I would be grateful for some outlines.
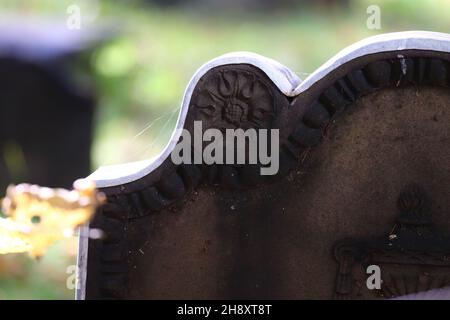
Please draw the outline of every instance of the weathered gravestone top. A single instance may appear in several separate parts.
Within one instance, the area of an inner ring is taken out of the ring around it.
[[[424,32],[407,32],[379,36],[367,39],[344,50],[303,81],[277,62],[253,54],[239,53],[223,56],[206,64],[195,74],[186,91],[177,126],[193,133],[195,121],[202,121],[203,128],[231,129],[242,128],[279,129],[279,172],[275,175],[260,175],[261,165],[173,164],[170,154],[179,140],[178,130],[162,154],[152,161],[100,169],[91,176],[108,196],[108,204],[101,208],[91,226],[103,229],[108,236],[102,241],[91,241],[81,238],[79,261],[82,276],[77,298],[223,298],[391,298],[450,285],[450,225],[448,217],[450,181],[450,108],[450,35]],[[371,265],[380,266],[383,281],[380,289],[368,290],[366,268]]]

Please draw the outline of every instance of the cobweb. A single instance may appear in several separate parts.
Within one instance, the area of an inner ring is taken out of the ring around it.
[[[176,106],[169,111],[146,123],[140,131],[130,139],[129,143],[134,144],[138,143],[139,148],[128,157],[132,160],[141,160],[150,158],[161,152],[163,147],[167,144],[170,137],[175,127],[175,122],[180,108]],[[138,140],[141,140],[148,137],[149,142],[139,143]],[[160,125],[158,129],[154,129],[158,125]],[[150,132],[155,131],[157,132]]]

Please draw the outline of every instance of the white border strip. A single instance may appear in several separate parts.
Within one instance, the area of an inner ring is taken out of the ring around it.
[[[298,95],[307,90],[318,81],[337,68],[342,65],[357,58],[372,54],[378,53],[407,50],[418,50],[442,52],[450,52],[450,34],[422,31],[408,31],[404,32],[388,33],[370,37],[355,43],[345,48],[329,60],[308,77],[294,89],[294,95]]]
[[[75,300],[85,300],[86,288],[87,266],[88,255],[89,233],[89,224],[87,224],[80,227],[79,226],[78,247],[77,265],[76,274],[76,285]]]

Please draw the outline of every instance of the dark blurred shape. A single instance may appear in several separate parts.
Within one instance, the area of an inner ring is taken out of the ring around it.
[[[70,187],[75,179],[90,174],[90,151],[93,130],[92,126],[95,104],[91,85],[83,85],[89,80],[88,71],[81,73],[80,65],[75,63],[92,45],[95,40],[82,38],[92,33],[66,29],[65,23],[54,25],[32,21],[16,20],[0,24],[0,186],[3,190],[10,183],[25,182],[54,187]]]

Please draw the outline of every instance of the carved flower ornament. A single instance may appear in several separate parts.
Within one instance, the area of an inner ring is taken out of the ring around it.
[[[200,92],[193,103],[199,112],[199,116],[200,120],[206,121],[209,126],[221,129],[230,128],[270,128],[275,114],[273,98],[267,85],[255,74],[236,68],[232,70],[223,69],[210,75],[207,75],[200,80],[199,85],[201,88]]]

